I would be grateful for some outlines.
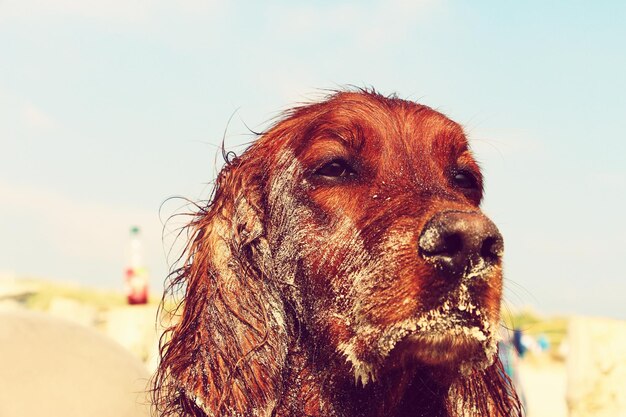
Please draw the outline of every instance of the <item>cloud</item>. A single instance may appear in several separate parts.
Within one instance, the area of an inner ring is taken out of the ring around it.
[[[35,100],[14,94],[0,84],[0,138],[4,139],[5,143],[5,154],[25,149],[24,142],[24,138],[41,137],[61,131],[64,127],[62,122],[51,112],[43,107]]]
[[[3,203],[0,209],[0,227],[4,231],[0,237],[0,249],[5,257],[8,253],[9,265],[2,265],[19,273],[32,267],[45,270],[45,264],[53,265],[61,259],[66,266],[62,272],[52,266],[50,271],[45,273],[55,277],[64,275],[103,282],[108,281],[110,273],[120,274],[124,267],[125,249],[128,237],[128,228],[132,225],[140,225],[144,238],[146,258],[151,259],[150,266],[155,266],[159,275],[164,275],[163,251],[161,241],[161,227],[156,209],[152,211],[131,207],[109,205],[60,194],[44,187],[0,181],[0,193],[3,197]],[[81,271],[89,270],[96,265],[104,265],[101,277],[85,277]]]
[[[617,190],[624,189],[626,185],[626,170],[609,170],[606,169],[602,170],[598,170],[590,172],[585,176],[586,183],[592,187],[600,187],[604,189],[610,189]]]
[[[299,34],[337,35],[353,39],[356,46],[367,49],[377,48],[398,40],[402,40],[407,32],[428,16],[437,8],[442,6],[443,2],[434,0],[390,0],[392,1],[363,2],[331,2],[325,5],[300,4],[287,8],[281,6],[273,12],[282,18],[276,20],[275,30],[280,33]]]
[[[1,6],[2,14],[7,18],[26,18],[38,16],[44,16],[48,17],[55,16],[59,17],[66,16],[70,16],[88,18],[112,18],[118,20],[140,20],[150,8],[151,1],[145,0],[135,0],[127,1],[113,0],[105,2],[96,0],[9,0],[3,2]]]
[[[27,19],[35,17],[72,17],[131,23],[138,23],[147,21],[156,16],[172,13],[182,13],[190,15],[209,14],[223,6],[224,2],[217,0],[182,0],[175,3],[176,7],[172,7],[168,2],[147,0],[111,0],[107,1],[95,0],[5,0],[0,3],[0,20]]]
[[[38,130],[47,131],[58,129],[61,125],[54,117],[31,103],[26,102],[22,105],[20,110],[22,122],[27,126],[34,128]]]
[[[66,254],[96,259],[107,259],[110,248],[110,243],[114,240],[121,230],[134,223],[140,223],[150,217],[155,217],[155,214],[131,208],[110,206],[68,197],[42,187],[12,184],[7,182],[0,182],[0,192],[4,197],[3,212],[9,212],[20,220],[34,219],[46,230],[46,234],[56,241],[56,245]]]
[[[544,141],[536,135],[529,131],[501,130],[465,129],[467,134],[472,148],[477,155],[500,155],[501,157],[512,156],[528,156],[535,158],[546,156],[548,152]]]

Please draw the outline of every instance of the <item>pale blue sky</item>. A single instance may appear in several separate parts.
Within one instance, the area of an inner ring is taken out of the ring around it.
[[[158,214],[160,204],[170,195],[205,198],[215,174],[216,149],[231,114],[239,108],[229,128],[227,144],[232,146],[249,141],[244,123],[259,130],[280,110],[318,94],[316,89],[355,84],[413,99],[442,111],[464,125],[487,177],[485,210],[501,228],[506,242],[507,301],[513,305],[532,304],[542,312],[589,314],[626,318],[626,272],[626,229],[623,212],[626,201],[626,2],[539,1],[507,2],[402,1],[238,2],[187,0],[180,1],[0,0],[0,273],[46,277],[102,287],[121,287],[128,225],[141,225],[154,287],[159,287],[167,271]],[[165,204],[164,215],[171,214],[180,203]]]

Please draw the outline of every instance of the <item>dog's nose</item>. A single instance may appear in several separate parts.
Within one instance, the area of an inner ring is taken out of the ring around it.
[[[432,263],[448,275],[457,276],[464,274],[478,275],[488,267],[499,263],[503,252],[503,239],[494,223],[482,214],[478,212],[446,211],[437,214],[428,221],[420,236],[418,244],[421,256],[427,261]]]

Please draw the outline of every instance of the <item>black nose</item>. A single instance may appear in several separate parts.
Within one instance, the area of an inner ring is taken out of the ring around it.
[[[494,223],[482,214],[478,212],[446,211],[437,214],[430,219],[421,233],[418,244],[421,256],[448,275],[455,276],[473,274],[478,275],[488,267],[500,263],[503,251],[503,239]]]

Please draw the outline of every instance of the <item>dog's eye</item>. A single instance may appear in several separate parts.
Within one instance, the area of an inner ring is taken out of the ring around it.
[[[467,190],[475,190],[479,188],[477,179],[472,173],[465,171],[458,171],[453,173],[452,180],[453,185],[460,188]]]
[[[351,177],[357,174],[350,166],[346,161],[340,159],[336,159],[324,165],[315,171],[315,175],[334,178],[340,178]]]

